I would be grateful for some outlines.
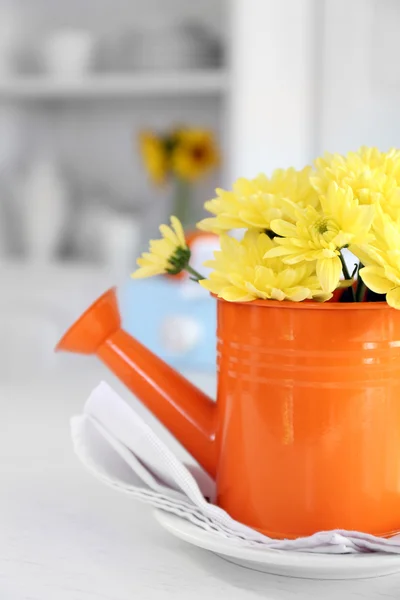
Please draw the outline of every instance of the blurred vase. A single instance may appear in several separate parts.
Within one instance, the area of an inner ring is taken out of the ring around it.
[[[123,278],[127,276],[134,270],[140,242],[141,221],[137,216],[123,214],[111,209],[103,209],[100,227],[103,261],[108,268],[118,277]]]
[[[171,213],[180,220],[186,232],[187,231],[194,229],[195,221],[192,211],[192,202],[193,188],[190,182],[188,182],[178,177],[175,177],[172,182],[171,190],[172,194],[171,205]]]
[[[94,36],[90,31],[84,30],[65,29],[56,31],[48,36],[45,40],[42,47],[42,58],[44,69],[54,77],[65,78],[70,78],[81,77],[90,71],[93,63],[95,44],[95,40]]]
[[[7,244],[7,233],[6,212],[6,208],[3,194],[0,199],[0,262],[8,252]]]
[[[23,39],[23,34],[20,16],[14,7],[10,3],[0,7],[0,79],[11,75],[17,68],[18,54],[21,48],[21,44]]]
[[[31,164],[30,168],[21,185],[20,192],[21,208],[25,237],[25,245],[28,257],[32,261],[40,263],[46,263],[53,260],[58,249],[65,224],[68,198],[67,188],[63,179],[55,165],[51,161],[40,159]]]
[[[73,223],[72,240],[74,252],[82,259],[87,262],[93,262],[98,263],[104,260],[104,253],[102,247],[102,231],[104,216],[104,211],[102,207],[95,203],[97,198],[88,198],[84,199],[75,216]]]

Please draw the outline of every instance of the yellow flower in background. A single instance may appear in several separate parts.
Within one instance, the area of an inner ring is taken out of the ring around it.
[[[151,240],[150,245],[149,252],[143,253],[141,257],[136,260],[139,267],[132,275],[133,278],[144,278],[166,273],[173,274],[177,274],[187,268],[190,260],[191,253],[186,243],[183,229],[181,224],[177,217],[171,216],[171,227],[163,224],[159,227],[162,238],[158,240]]]
[[[262,174],[253,179],[240,178],[234,183],[232,191],[217,189],[217,197],[205,203],[205,209],[215,216],[204,219],[197,225],[199,229],[216,233],[243,228],[253,228],[264,230],[270,229],[271,221],[278,218],[286,217],[285,206],[281,199],[287,198],[304,207],[308,205],[317,207],[319,203],[318,196],[310,182],[311,167],[307,167],[300,171],[290,168],[286,170],[277,169],[270,178]]]
[[[355,244],[363,245],[368,243],[372,238],[370,231],[374,215],[374,206],[361,206],[354,197],[351,187],[339,188],[336,183],[331,183],[326,196],[320,196],[321,210],[318,211],[309,205],[305,210],[290,201],[286,201],[288,211],[291,215],[291,221],[280,219],[272,221],[271,229],[281,237],[275,239],[276,247],[267,252],[267,257],[281,257],[284,263],[293,265],[307,261],[316,262],[316,272],[322,288],[326,292],[331,292],[338,287],[342,269],[340,250]]]
[[[150,177],[156,184],[160,185],[164,183],[167,177],[168,171],[168,157],[165,145],[164,140],[151,132],[142,132],[139,138],[140,150],[143,160]]]
[[[140,136],[140,150],[144,164],[151,180],[158,185],[169,183],[173,190],[173,213],[178,216],[185,227],[192,227],[191,205],[192,199],[192,190],[194,183],[209,171],[219,165],[220,159],[217,143],[213,133],[206,129],[185,127],[173,128],[161,134],[150,132],[143,132]]]
[[[220,157],[213,133],[203,129],[188,128],[177,131],[175,142],[172,149],[171,158],[171,167],[174,174],[179,178],[188,181],[196,181],[213,168],[219,164]]]
[[[268,259],[264,258],[265,254],[270,250],[275,247],[275,243],[265,234],[253,230],[247,232],[241,241],[234,239],[225,234],[221,235],[221,250],[214,253],[214,260],[208,261],[204,264],[213,269],[208,279],[200,281],[200,285],[211,292],[228,301],[244,302],[258,299],[287,300],[298,302],[308,299],[314,299],[322,301],[329,299],[331,294],[322,292],[316,273],[314,265],[307,263],[293,267],[283,264],[281,260],[276,258]]]

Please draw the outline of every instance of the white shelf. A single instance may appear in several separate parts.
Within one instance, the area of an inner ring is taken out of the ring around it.
[[[200,95],[209,96],[218,95],[224,92],[227,86],[227,73],[222,70],[195,70],[188,71],[165,73],[105,74],[92,75],[88,78],[72,79],[53,78],[48,76],[37,76],[21,77],[0,81],[0,100],[5,98],[24,99],[37,99],[96,98],[148,96]]]

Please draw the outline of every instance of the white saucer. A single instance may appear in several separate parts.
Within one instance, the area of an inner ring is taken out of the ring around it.
[[[372,578],[395,573],[400,571],[400,555],[395,555],[379,553],[352,554],[342,555],[270,550],[258,548],[244,548],[215,534],[203,530],[188,521],[170,513],[157,509],[155,513],[156,519],[165,529],[178,538],[203,549],[209,550],[226,560],[246,568],[267,573],[291,577],[314,579],[349,579]]]

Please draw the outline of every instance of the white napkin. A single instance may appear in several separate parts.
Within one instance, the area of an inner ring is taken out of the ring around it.
[[[268,549],[332,553],[382,552],[400,554],[400,535],[385,539],[362,533],[340,530],[319,532],[311,536],[294,540],[274,540],[234,520],[223,510],[212,503],[215,492],[214,484],[201,469],[184,465],[139,416],[108,384],[102,382],[92,393],[85,405],[83,415],[71,418],[71,429],[75,452],[86,467],[105,484],[138,500],[177,515],[216,535],[228,538],[236,545],[264,547]]]

